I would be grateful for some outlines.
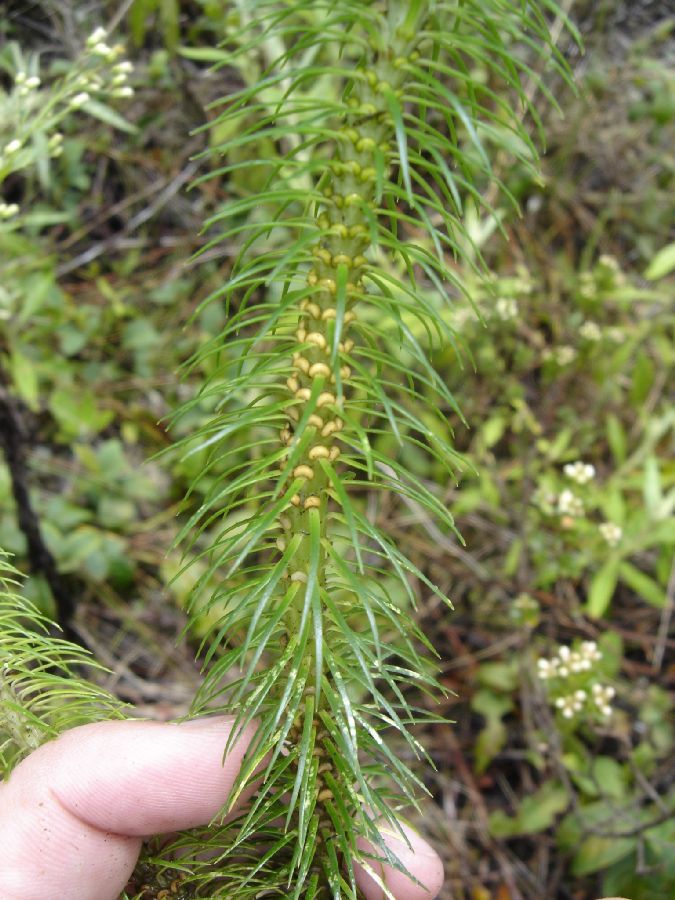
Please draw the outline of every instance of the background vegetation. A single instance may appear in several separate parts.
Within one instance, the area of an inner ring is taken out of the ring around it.
[[[467,545],[436,529],[412,502],[393,504],[383,492],[363,499],[370,515],[394,533],[407,553],[455,601],[452,615],[420,586],[419,620],[443,658],[443,682],[452,693],[443,710],[457,725],[428,727],[421,737],[439,770],[423,773],[432,794],[424,825],[446,862],[447,898],[593,898],[601,894],[666,900],[675,893],[672,699],[675,659],[672,633],[675,478],[672,453],[672,221],[675,21],[660,3],[579,2],[570,9],[586,39],[583,57],[560,29],[561,46],[576,73],[579,95],[552,83],[565,117],[541,108],[549,146],[539,175],[501,150],[495,167],[523,210],[520,218],[497,206],[507,243],[492,218],[468,214],[467,227],[494,274],[487,286],[466,270],[476,307],[459,302],[448,316],[459,337],[457,347],[434,360],[471,427],[456,418],[447,423],[465,460],[458,485],[407,446],[407,461],[451,509]],[[199,682],[199,633],[182,638],[184,607],[199,569],[182,572],[173,539],[201,496],[180,503],[204,456],[159,453],[209,419],[212,400],[198,400],[170,432],[167,417],[212,374],[208,357],[180,379],[176,370],[225,320],[217,303],[197,312],[200,301],[227,278],[234,249],[221,245],[196,267],[189,258],[202,245],[201,223],[224,202],[256,190],[236,174],[184,188],[207,170],[199,155],[209,134],[194,130],[213,116],[208,101],[238,87],[237,74],[226,67],[210,72],[208,48],[221,38],[233,5],[224,1],[83,3],[6,3],[0,13],[0,146],[14,137],[14,119],[55,79],[79,72],[76,51],[98,25],[115,20],[134,67],[126,97],[106,81],[90,112],[63,100],[62,147],[54,154],[54,124],[45,120],[29,143],[36,163],[4,179],[0,231],[0,397],[20,424],[18,444],[26,487],[54,566],[29,550],[8,465],[0,461],[0,544],[29,575],[24,590],[45,615],[58,618],[110,671],[100,685],[146,714],[166,718],[184,713]],[[43,82],[18,97],[16,71],[39,75]],[[394,453],[393,438],[382,434],[380,452]]]

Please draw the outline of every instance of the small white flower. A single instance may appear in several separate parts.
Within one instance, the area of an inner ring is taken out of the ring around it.
[[[567,345],[561,345],[555,349],[555,359],[559,366],[563,366],[567,365],[575,359],[576,355],[576,351],[574,347]]]
[[[570,668],[573,673],[578,673],[582,671],[586,668],[586,661],[579,652],[571,652],[569,663]]]
[[[586,696],[584,691],[576,691],[575,693],[560,697],[555,700],[555,705],[562,713],[563,717],[570,719],[583,708]]]
[[[4,151],[5,155],[12,155],[18,152],[22,147],[22,142],[18,139],[14,139],[5,146]]]
[[[571,652],[570,647],[562,645],[559,649],[558,654],[561,660],[566,661],[570,658]]]
[[[598,263],[603,267],[611,270],[617,273],[621,271],[620,266],[616,258],[608,254],[603,254],[598,258]]]
[[[565,678],[570,674],[568,667],[564,666],[560,666],[558,669],[558,673],[560,677]]]
[[[48,150],[52,157],[59,157],[63,151],[63,134],[59,132],[55,132],[50,137],[47,144]]]
[[[113,71],[118,72],[124,74],[129,74],[134,71],[134,66],[129,60],[124,60],[114,65]]]
[[[583,641],[580,647],[580,652],[585,659],[590,663],[598,661],[602,658],[602,652],[599,650],[595,641]]]
[[[84,91],[77,94],[70,100],[70,104],[71,108],[75,109],[79,108],[85,104],[90,100],[90,94]]]
[[[606,543],[611,547],[615,547],[620,543],[623,533],[621,527],[611,522],[606,522],[599,525],[599,530]]]
[[[604,686],[597,683],[592,686],[592,697],[595,704],[603,716],[608,717],[612,713],[611,702],[615,695],[615,689],[611,686]]]
[[[124,86],[115,88],[112,92],[112,97],[123,98],[128,98],[134,96],[134,89],[130,86]]]
[[[560,494],[558,500],[558,511],[562,516],[579,517],[584,516],[584,508],[583,501],[578,497],[569,489],[565,489]]]
[[[495,314],[503,321],[508,321],[517,318],[518,314],[518,305],[515,299],[511,298],[501,297],[497,299],[495,306]]]
[[[40,86],[41,82],[40,78],[37,76],[32,76],[27,78],[25,82],[26,87],[30,89],[35,89]]]
[[[595,467],[591,464],[584,463],[580,460],[575,462],[566,464],[563,469],[566,476],[580,485],[584,485],[593,479],[596,473]]]
[[[92,47],[104,41],[107,36],[107,32],[105,28],[98,26],[87,39],[86,42],[87,46]]]
[[[599,325],[592,321],[586,320],[579,326],[579,333],[582,338],[586,340],[596,342],[601,340],[602,336],[602,331]]]
[[[582,297],[586,299],[591,299],[595,297],[597,292],[597,288],[593,274],[589,272],[585,272],[581,274],[579,281],[579,292]]]
[[[537,675],[542,680],[547,680],[556,676],[558,666],[558,662],[555,658],[550,660],[543,658],[537,659]]]
[[[17,86],[25,83],[27,78],[26,72],[21,71],[16,74],[15,79],[15,83]]]
[[[92,46],[92,52],[103,57],[108,58],[112,52],[110,46],[105,43],[104,41],[98,42]]]
[[[9,204],[2,202],[0,205],[0,219],[8,219],[14,216],[18,213],[20,209],[18,205],[14,203]]]

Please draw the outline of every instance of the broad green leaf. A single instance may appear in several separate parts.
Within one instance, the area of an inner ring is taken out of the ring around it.
[[[665,608],[666,600],[666,591],[653,578],[638,569],[633,565],[626,561],[622,561],[619,567],[619,575],[621,580],[631,587],[639,597],[659,609]]]
[[[600,618],[607,612],[616,587],[619,573],[619,560],[615,557],[611,557],[594,576],[590,584],[586,606],[587,614],[593,618]]]
[[[657,252],[649,264],[644,274],[645,278],[652,281],[659,280],[672,272],[675,268],[675,242],[667,245]]]

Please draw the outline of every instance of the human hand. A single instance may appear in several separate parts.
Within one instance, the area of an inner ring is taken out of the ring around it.
[[[236,776],[254,728],[246,730],[223,762],[223,749],[234,720],[228,717],[212,717],[178,725],[135,721],[97,723],[74,728],[34,752],[17,766],[6,783],[0,783],[0,897],[4,900],[44,900],[45,896],[66,900],[117,900],[136,865],[143,837],[205,825],[221,810]],[[418,835],[406,828],[413,850],[399,838],[386,836],[386,841],[410,873],[426,885],[426,890],[386,865],[382,866],[385,883],[398,900],[434,900],[443,882],[442,864],[435,852]],[[366,900],[382,900],[382,891],[365,871],[357,871],[357,880]]]

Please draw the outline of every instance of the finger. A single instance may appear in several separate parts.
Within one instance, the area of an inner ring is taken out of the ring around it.
[[[376,860],[369,860],[369,864],[375,874],[397,900],[433,900],[439,893],[443,884],[443,866],[439,856],[425,840],[413,829],[402,823],[403,829],[409,840],[409,846],[400,834],[383,828],[383,834],[386,844],[410,874],[414,876],[421,884],[417,884],[402,872]],[[366,900],[384,900],[385,894],[380,883],[358,864],[355,868],[356,880]],[[376,856],[377,854],[366,840],[360,839],[357,843],[361,849]]]
[[[223,750],[232,726],[230,717],[215,717],[178,725],[132,721],[99,723],[72,729],[34,752],[15,769],[7,783],[0,785],[0,896],[5,900],[37,900],[50,895],[66,900],[114,900],[120,895],[135,865],[143,836],[207,824],[224,804],[240,768],[242,757],[255,729],[251,726],[242,734],[223,763]]]

